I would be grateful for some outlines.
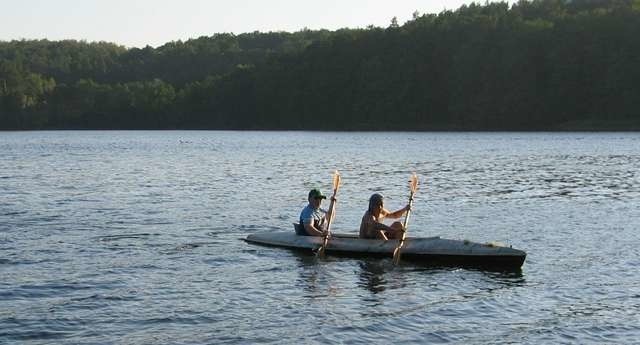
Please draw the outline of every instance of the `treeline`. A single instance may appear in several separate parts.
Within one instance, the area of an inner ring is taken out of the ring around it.
[[[600,130],[619,129],[640,130],[640,4],[640,0],[537,0],[514,3],[467,4],[454,11],[422,15],[416,12],[413,19],[400,26],[394,19],[387,28],[353,29],[266,33],[222,34],[185,41],[171,42],[157,48],[129,49],[110,43],[31,41],[0,42],[0,129],[111,128],[115,129],[162,128],[356,130]]]

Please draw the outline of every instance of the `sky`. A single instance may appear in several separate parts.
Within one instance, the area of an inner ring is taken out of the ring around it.
[[[213,35],[217,33],[234,33],[280,31],[294,32],[306,28],[314,30],[318,29],[363,28],[369,25],[387,27],[395,16],[400,25],[412,18],[412,14],[417,10],[420,14],[438,13],[444,10],[455,10],[463,4],[471,4],[471,0],[304,0],[161,0],[0,0],[0,41],[27,39],[106,41],[130,47],[159,46],[167,42]],[[475,1],[484,4],[485,0]]]

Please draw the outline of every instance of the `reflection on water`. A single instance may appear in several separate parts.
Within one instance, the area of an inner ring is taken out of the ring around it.
[[[399,266],[394,265],[390,258],[358,259],[328,256],[324,259],[319,259],[309,251],[293,250],[275,248],[276,251],[282,251],[296,259],[298,276],[297,282],[304,290],[309,293],[309,297],[324,297],[335,293],[335,284],[354,272],[339,270],[331,271],[330,265],[334,262],[339,261],[348,263],[357,267],[355,271],[357,280],[356,285],[373,295],[400,289],[417,284],[412,278],[417,274],[425,276],[456,271],[463,271],[480,274],[483,282],[483,290],[489,292],[500,289],[522,286],[527,283],[521,269],[514,271],[496,271],[471,268],[467,269],[452,267],[433,266],[409,262],[403,263]],[[369,297],[364,298],[369,301]]]
[[[470,268],[466,269],[451,267],[444,267],[413,263],[405,263],[401,266],[396,266],[388,259],[370,259],[366,260],[357,260],[360,269],[358,273],[359,280],[358,285],[374,294],[382,293],[389,288],[389,284],[387,275],[393,273],[393,281],[392,288],[408,284],[402,282],[402,275],[410,276],[416,273],[428,275],[436,273],[463,270],[480,273],[487,278],[485,283],[491,282],[491,285],[485,290],[492,291],[497,289],[523,286],[526,282],[525,278],[521,269],[516,270],[504,271],[486,270]]]
[[[66,344],[283,343],[451,343],[468,344],[507,343],[633,343],[640,339],[639,304],[640,224],[640,133],[359,133],[249,132],[184,131],[138,132],[0,132],[0,343]],[[407,178],[413,170],[422,178],[411,219],[411,236],[505,242],[529,253],[519,273],[421,265],[405,261],[395,267],[390,259],[316,258],[313,254],[252,245],[239,240],[254,232],[290,230],[304,204],[309,187],[329,190],[332,170],[339,169],[343,178],[334,230],[354,235],[371,192],[383,192],[392,207],[401,207],[407,199]],[[309,163],[321,151],[323,159]]]
[[[296,269],[298,274],[297,285],[305,291],[305,296],[309,298],[321,298],[335,296],[339,293],[336,282],[336,273],[327,271],[331,269],[320,259],[313,253],[309,251],[305,251],[281,249],[275,249],[285,251],[296,259]]]
[[[360,268],[359,275],[359,281],[358,286],[362,287],[375,294],[385,291],[387,282],[384,276],[388,268],[385,267],[387,260],[383,261],[378,260],[378,261],[363,260],[358,263]]]
[[[310,253],[304,253],[300,251],[291,251],[298,264],[298,284],[301,285],[309,297],[313,297],[322,294],[326,290],[319,285],[319,272],[323,269],[317,265],[317,260],[316,256]]]
[[[512,287],[523,286],[527,283],[525,277],[521,269],[514,271],[505,271],[501,272],[489,271],[482,271],[486,276],[496,283],[503,286],[508,287]]]

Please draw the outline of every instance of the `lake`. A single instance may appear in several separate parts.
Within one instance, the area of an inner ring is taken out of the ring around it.
[[[640,133],[395,133],[180,131],[54,131],[46,132],[0,132],[0,344],[169,344],[332,343],[355,344],[390,343],[541,344],[573,343],[590,344],[639,342],[640,334]],[[292,230],[310,188],[316,187],[329,194],[334,169],[340,170],[342,181],[333,230],[355,233],[372,192],[385,194],[387,208],[394,210],[407,204],[409,175],[415,171],[421,179],[408,229],[411,236],[437,236],[481,242],[499,241],[528,252],[521,272],[497,272],[451,267],[427,267],[404,262],[395,267],[389,259],[316,258],[309,254],[245,243],[242,239],[254,232]]]

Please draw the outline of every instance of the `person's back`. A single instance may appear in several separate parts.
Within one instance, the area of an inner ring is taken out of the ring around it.
[[[367,239],[374,239],[378,238],[377,229],[377,222],[375,218],[368,209],[363,216],[361,222],[359,232],[359,237]]]

